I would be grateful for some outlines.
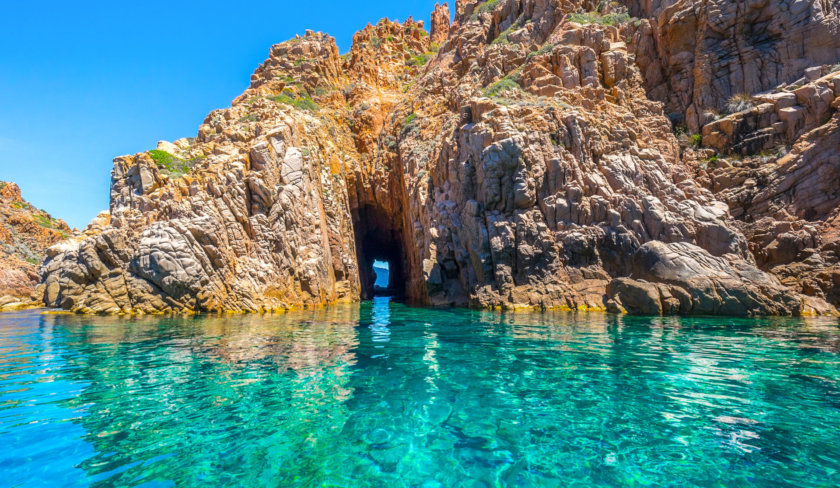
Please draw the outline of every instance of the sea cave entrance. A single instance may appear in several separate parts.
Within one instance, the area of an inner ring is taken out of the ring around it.
[[[358,209],[354,214],[354,228],[361,287],[361,298],[366,301],[376,296],[390,296],[397,300],[404,300],[406,289],[404,270],[404,255],[401,235],[394,222],[385,212],[378,208],[366,206]]]

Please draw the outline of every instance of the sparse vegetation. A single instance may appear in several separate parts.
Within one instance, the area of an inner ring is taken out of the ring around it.
[[[480,14],[493,11],[500,2],[502,0],[487,0],[478,6],[476,12]]]
[[[498,35],[496,39],[493,40],[492,45],[505,45],[510,44],[509,35],[514,32],[520,28],[525,24],[523,15],[518,18],[513,24],[504,31]]]
[[[179,178],[190,172],[190,171],[197,162],[206,157],[204,156],[199,156],[189,160],[182,159],[165,151],[156,149],[148,151],[148,153],[158,167],[165,174],[173,178]]]
[[[633,20],[633,18],[625,11],[606,14],[603,14],[596,12],[574,13],[569,16],[568,20],[582,25],[591,24],[610,26],[621,24]]]
[[[423,66],[428,63],[429,60],[434,56],[434,52],[428,52],[426,53],[422,53],[415,56],[407,62],[408,65],[413,66]]]
[[[529,60],[534,57],[543,55],[552,51],[555,44],[547,43],[541,47],[537,50],[531,52],[527,55],[526,60]]]
[[[5,182],[0,182],[0,190],[3,190],[7,185],[7,183]]]
[[[256,122],[257,120],[256,116],[253,114],[249,114],[242,117],[238,120],[240,123],[247,122]]]
[[[37,224],[43,227],[47,228],[52,229],[56,228],[58,224],[56,220],[44,215],[35,215],[34,219]]]
[[[483,96],[491,98],[496,97],[507,91],[517,91],[521,89],[514,76],[509,75],[488,86],[483,92]]]
[[[495,39],[491,42],[491,45],[506,45],[510,44],[510,42],[507,35],[507,31],[506,31],[501,34]]]
[[[477,20],[479,15],[489,12],[493,11],[500,2],[502,0],[487,0],[478,5],[474,12],[468,20],[473,21]]]
[[[830,71],[831,73],[840,71],[840,63],[838,63],[831,66]]]
[[[289,105],[301,110],[306,110],[312,112],[317,112],[320,108],[311,98],[307,93],[301,94],[296,94],[290,90],[284,90],[281,94],[269,97],[268,98],[273,101]]]
[[[751,95],[746,93],[739,93],[734,95],[727,100],[726,109],[728,114],[738,113],[751,108],[755,105]]]
[[[326,95],[334,91],[334,88],[329,86],[324,85],[320,85],[315,87],[315,96],[319,96],[318,97]]]
[[[411,114],[407,116],[402,125],[401,133],[405,133],[413,128],[415,124],[417,117],[416,113],[412,112]]]
[[[699,148],[702,144],[702,136],[699,134],[695,134],[690,137],[690,143],[692,147]]]

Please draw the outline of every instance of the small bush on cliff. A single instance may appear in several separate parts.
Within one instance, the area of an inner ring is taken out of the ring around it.
[[[471,21],[476,21],[481,14],[493,11],[500,2],[502,0],[487,0],[478,5],[469,19]]]
[[[479,15],[480,14],[493,11],[500,2],[502,0],[487,0],[479,5],[476,11]]]
[[[750,109],[755,105],[753,101],[752,96],[746,93],[740,93],[734,95],[727,100],[726,108],[726,112],[730,114],[741,112]]]
[[[199,156],[189,160],[185,160],[177,157],[166,151],[156,149],[148,152],[148,153],[158,167],[165,174],[174,178],[179,178],[188,173],[198,161],[205,158],[205,156]]]
[[[412,129],[413,126],[417,118],[417,114],[413,112],[408,116],[407,116],[403,123],[401,132],[404,133],[411,129]]]
[[[398,146],[398,144],[397,140],[394,136],[389,134],[384,137],[383,141],[386,146],[391,150],[395,150]]]
[[[507,76],[492,84],[483,91],[483,96],[490,98],[496,97],[507,91],[514,90],[520,90],[521,88],[519,84],[514,80],[512,76]]]
[[[523,14],[513,22],[513,24],[504,31],[500,33],[498,37],[492,41],[491,45],[505,45],[510,44],[509,35],[522,27],[528,22],[524,18],[524,14]]]
[[[312,112],[317,112],[320,108],[310,97],[308,94],[298,95],[289,90],[284,90],[284,92],[278,95],[269,97],[268,98],[273,101],[289,105],[301,110],[306,110]]]
[[[47,216],[43,215],[36,215],[34,218],[37,223],[41,226],[46,228],[51,229],[55,228],[58,224],[55,220]]]
[[[527,56],[525,60],[529,60],[535,57],[543,55],[551,52],[554,48],[554,44],[548,43],[540,47],[538,50],[530,52]]]
[[[840,71],[840,63],[838,63],[831,66],[830,71],[831,73]]]
[[[690,139],[690,143],[693,147],[698,148],[702,145],[702,136],[699,134],[693,134]]]
[[[428,63],[428,61],[435,55],[431,52],[426,53],[422,53],[415,56],[407,62],[408,65],[413,66],[423,66]]]
[[[568,18],[569,21],[583,25],[590,24],[594,24],[607,26],[611,26],[624,23],[633,19],[627,12],[621,12],[605,14],[601,14],[597,12],[588,12],[586,13],[577,13],[571,14]]]

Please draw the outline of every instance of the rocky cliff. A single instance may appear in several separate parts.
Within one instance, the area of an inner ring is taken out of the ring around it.
[[[159,144],[156,150],[116,159],[112,176],[110,221],[89,230],[85,239],[51,249],[41,269],[44,303],[82,312],[263,311],[357,300],[373,293],[373,259],[387,260],[398,293],[415,304],[496,308],[548,308],[659,313],[751,315],[833,313],[837,304],[833,240],[816,241],[835,227],[836,107],[834,64],[838,59],[836,2],[628,1],[623,4],[579,0],[459,0],[451,26],[447,5],[434,8],[431,37],[419,22],[382,21],[355,34],[351,51],[341,56],[331,37],[312,32],[272,47],[269,58],[252,74],[250,87],[227,108],[210,113],[195,138]],[[794,148],[781,159],[765,159],[758,154],[779,141]],[[819,283],[809,284],[797,266],[820,272]],[[812,173],[821,171],[823,187],[814,185]]]
[[[38,265],[44,258],[46,249],[70,236],[72,231],[63,221],[55,219],[47,213],[36,208],[23,199],[20,189],[15,183],[0,182],[0,309],[16,308],[27,305],[30,301],[30,295],[39,282]]]

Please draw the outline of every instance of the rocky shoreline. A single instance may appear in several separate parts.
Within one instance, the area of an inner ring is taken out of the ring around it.
[[[84,313],[261,312],[357,301],[373,295],[373,259],[388,260],[400,296],[415,305],[484,308],[594,310],[636,314],[759,315],[836,314],[840,299],[839,219],[840,134],[840,2],[627,1],[610,3],[581,0],[467,0],[457,2],[452,25],[448,5],[436,5],[429,34],[421,22],[383,20],[356,33],[351,51],[341,56],[332,37],[315,31],[272,47],[269,58],[252,74],[250,87],[227,108],[210,112],[195,137],[162,143],[154,150],[114,160],[110,207],[83,234],[48,249],[35,296],[48,306]]]

